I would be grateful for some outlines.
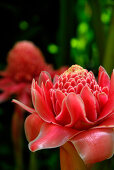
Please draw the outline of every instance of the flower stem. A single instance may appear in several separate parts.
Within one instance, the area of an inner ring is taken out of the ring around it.
[[[59,32],[58,40],[59,44],[59,56],[57,58],[57,63],[60,68],[61,65],[65,65],[69,64],[70,60],[70,41],[75,32],[74,15],[74,7],[75,1],[73,0],[61,0],[60,3],[60,15]]]
[[[91,7],[92,11],[92,21],[95,34],[96,41],[99,53],[100,59],[100,63],[102,63],[104,55],[105,41],[105,37],[104,28],[100,18],[101,18],[101,7],[99,1],[100,0],[88,0],[89,3]]]
[[[112,10],[113,11],[112,14],[112,18],[108,34],[106,45],[104,58],[103,62],[103,66],[104,66],[108,73],[108,74],[112,74],[111,73],[113,69],[114,63],[114,6]]]
[[[38,166],[37,162],[38,162],[36,158],[36,153],[34,152],[35,153],[31,152],[30,153],[30,159],[29,166],[29,170],[38,170],[39,169]]]

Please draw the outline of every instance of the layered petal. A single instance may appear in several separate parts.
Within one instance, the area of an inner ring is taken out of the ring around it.
[[[76,136],[71,140],[80,156],[84,161],[87,164],[91,164],[102,161],[111,157],[114,153],[114,129],[112,128],[101,128],[97,129],[91,129],[81,133]]]
[[[40,87],[43,81],[43,84],[45,84],[47,80],[50,80],[51,82],[51,77],[49,73],[45,71],[42,71],[40,74],[39,79],[39,83]]]
[[[36,111],[43,120],[47,122],[55,122],[55,119],[53,113],[46,103],[42,95],[40,95],[40,93],[34,89],[32,89],[32,96],[34,96],[34,107]]]
[[[28,140],[29,141],[31,141],[35,139],[38,135],[40,131],[40,129],[42,125],[43,121],[38,115],[34,113],[34,114],[29,115],[26,119],[25,122],[25,133]]]
[[[103,120],[102,123],[101,123],[95,127],[92,128],[114,128],[114,113],[111,113],[109,117],[108,115],[108,118]]]
[[[83,161],[80,157],[75,148],[71,142],[68,142],[64,144],[64,145],[60,147],[60,158],[61,170],[79,170],[77,169],[82,170],[87,170],[87,168]]]
[[[113,99],[114,99],[114,68],[111,76],[110,86],[109,97]]]
[[[29,149],[34,152],[34,151],[48,148],[53,148],[58,147],[64,144],[72,137],[76,134],[79,133],[78,131],[68,128],[60,126],[61,125],[57,125],[46,123],[44,123],[41,128],[40,131],[40,132],[36,139],[30,142],[29,145]]]
[[[110,79],[105,69],[104,69],[101,65],[99,69],[98,82],[99,86],[102,87],[102,88],[108,86],[106,87],[110,88]]]
[[[95,121],[97,118],[96,103],[95,97],[94,96],[91,92],[88,86],[85,86],[82,90],[80,96],[81,94],[81,97],[84,103],[86,115],[89,120],[91,121]]]
[[[103,107],[104,107],[108,100],[108,96],[103,92],[97,95],[99,104],[100,106],[101,111]]]
[[[71,121],[71,117],[67,108],[66,104],[66,100],[65,99],[67,98],[65,98],[62,103],[62,106],[61,111],[56,117],[57,123],[58,123],[64,126],[65,125],[69,124]]]
[[[66,126],[71,127],[73,127],[80,130],[84,130],[83,129],[91,127],[94,124],[88,120],[86,116],[84,104],[80,96],[75,94],[76,93],[70,93],[67,97],[66,101],[66,105],[68,109],[71,119],[71,122]]]
[[[114,69],[113,72],[111,76],[110,87],[108,100],[101,113],[100,114],[99,119],[103,119],[102,118],[107,116],[111,113],[114,112]]]
[[[64,93],[62,91],[58,90],[56,90],[55,95],[56,93],[56,98],[61,108],[63,100],[65,97]]]
[[[46,105],[48,105],[51,110],[53,110],[52,103],[50,97],[50,91],[46,88],[44,84],[42,82],[42,94],[46,103]]]

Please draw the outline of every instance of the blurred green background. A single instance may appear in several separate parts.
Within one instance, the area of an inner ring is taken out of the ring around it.
[[[90,70],[91,69],[97,76],[99,65],[103,65],[107,71],[110,76],[114,65],[114,0],[61,0],[57,1],[49,0],[36,1],[32,0],[31,2],[19,0],[5,1],[1,0],[0,3],[0,70],[4,69],[6,65],[6,60],[8,52],[17,41],[24,40],[31,40],[40,48],[44,55],[47,62],[53,64],[54,68],[59,68],[60,66],[67,65],[69,66],[76,63]],[[11,133],[10,126],[11,128],[11,121],[14,105],[10,100],[0,105],[0,170],[15,170],[15,163]],[[23,129],[24,149],[24,159],[24,169],[39,170],[43,169],[50,170],[60,169],[59,160],[59,149],[54,149],[39,151],[35,153],[36,165],[31,167],[32,163],[29,162],[29,155],[28,144],[25,138],[24,130]],[[94,169],[110,170],[114,170],[114,158],[102,162],[95,165]]]

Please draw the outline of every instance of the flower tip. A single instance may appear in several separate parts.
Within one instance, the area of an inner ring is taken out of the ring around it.
[[[36,144],[35,146],[31,143],[34,141],[31,141],[28,145],[28,147],[31,152],[34,152],[38,150],[40,149],[37,149]]]
[[[34,88],[35,86],[35,79],[33,78],[31,87]]]
[[[105,71],[105,68],[104,67],[100,65],[99,67],[99,71],[102,71],[100,72]]]
[[[15,103],[19,103],[18,102],[16,99],[12,99],[11,102]]]
[[[35,152],[35,151],[32,147],[31,148],[29,143],[28,147],[31,152]]]
[[[45,71],[43,71],[40,73],[39,80],[39,85],[40,87],[43,81],[44,85],[48,79],[51,80],[51,77],[49,73]]]

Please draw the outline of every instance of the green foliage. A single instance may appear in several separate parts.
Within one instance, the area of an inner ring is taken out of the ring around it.
[[[58,46],[54,44],[49,44],[47,48],[48,52],[52,54],[54,54],[58,53]]]
[[[27,29],[29,26],[28,22],[26,21],[21,21],[19,24],[19,28],[22,30],[27,30]]]

